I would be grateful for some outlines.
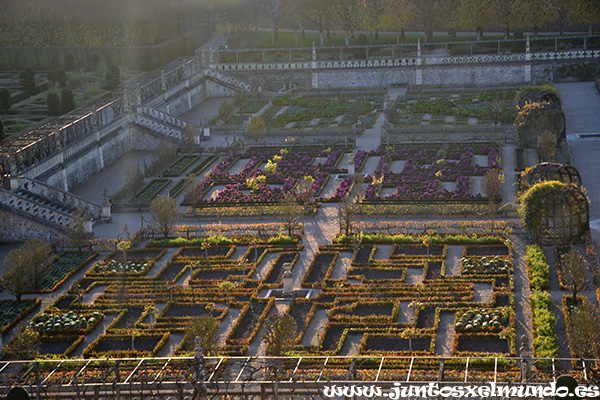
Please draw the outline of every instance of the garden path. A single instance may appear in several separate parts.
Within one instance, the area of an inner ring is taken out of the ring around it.
[[[262,280],[266,275],[275,261],[279,254],[280,253],[274,252],[268,252],[263,258],[260,263],[257,267],[251,279],[258,279]]]
[[[344,343],[340,352],[340,355],[345,356],[349,356],[358,355],[359,353],[360,346],[364,333],[348,333],[345,338]]]
[[[328,310],[322,309],[318,309],[315,313],[309,324],[303,337],[301,343],[302,346],[309,346],[317,344],[317,334],[321,336],[323,332],[325,326],[328,322]]]
[[[239,308],[229,308],[227,314],[224,319],[220,322],[219,327],[219,340],[218,342],[219,346],[224,346],[226,343],[226,339],[234,325],[242,310]]]
[[[266,344],[263,340],[266,332],[265,324],[263,323],[260,328],[257,334],[252,342],[249,346],[247,353],[248,356],[266,356]],[[273,315],[280,314],[280,315],[284,314],[288,307],[291,300],[277,300],[274,307],[270,311],[267,317],[267,319]]]
[[[162,348],[158,351],[157,357],[164,357],[173,356],[177,348],[183,340],[185,334],[181,333],[171,333],[168,340]]]
[[[516,235],[513,239],[513,248],[514,268],[513,272],[515,308],[516,322],[516,330],[517,354],[520,354],[520,350],[522,342],[520,338],[524,335],[527,337],[529,345],[528,350],[532,355],[532,345],[533,341],[531,324],[532,318],[532,313],[529,299],[532,293],[529,286],[529,282],[526,265],[526,241],[524,237]]]
[[[105,314],[105,315],[102,321],[91,334],[85,336],[84,340],[77,346],[71,355],[71,358],[83,358],[83,352],[92,342],[105,333],[108,327],[113,321],[117,316],[117,314]]]
[[[156,277],[163,267],[169,262],[170,262],[174,254],[178,249],[179,248],[169,248],[166,252],[153,266],[147,273],[146,276],[151,277]]]
[[[514,170],[515,160],[515,149],[517,147],[513,144],[503,144],[502,147],[502,156],[503,172],[505,176],[505,183],[503,187],[503,191],[502,195],[503,203],[514,203],[516,198],[516,174]]]
[[[346,279],[347,277],[348,268],[350,267],[352,256],[353,258],[353,252],[347,252],[341,251],[339,254],[330,277],[332,279]]]
[[[437,332],[435,348],[435,355],[450,356],[452,355],[453,341],[455,332],[454,328],[454,324],[455,314],[452,312],[444,312],[440,313],[440,317]]]
[[[463,251],[464,246],[460,245],[449,245],[447,249],[446,265],[445,272],[445,276],[457,276],[461,274],[461,262]]]
[[[301,281],[315,255],[318,251],[320,244],[326,244],[330,243],[339,231],[338,224],[338,206],[330,204],[322,204],[316,217],[307,218],[303,221],[304,225],[304,234],[303,241],[304,249],[301,251],[299,259],[293,268],[294,282],[294,289],[301,289]]]
[[[473,302],[490,303],[492,302],[492,298],[493,290],[491,283],[474,283],[474,295]]]
[[[410,324],[414,323],[415,319],[415,315],[414,308],[409,307],[409,306],[411,302],[407,301],[402,301],[404,302],[400,302],[399,312],[397,322],[401,324]]]

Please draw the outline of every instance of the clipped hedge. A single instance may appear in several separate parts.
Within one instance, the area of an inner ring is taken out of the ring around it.
[[[550,272],[546,257],[541,247],[537,244],[527,245],[527,268],[529,279],[531,289],[535,291],[543,290],[547,290],[549,287]]]
[[[554,358],[558,357],[558,341],[556,329],[556,317],[552,310],[551,294],[545,292],[536,292],[530,297],[530,301],[533,314],[533,342],[534,356],[542,358]]]

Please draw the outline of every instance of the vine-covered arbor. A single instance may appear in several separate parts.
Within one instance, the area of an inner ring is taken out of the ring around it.
[[[585,233],[589,228],[589,215],[588,200],[580,186],[574,183],[565,183],[554,180],[536,183],[520,197],[521,206],[519,210],[529,234],[533,236],[539,244],[556,245],[572,243],[581,241]]]
[[[570,183],[581,186],[581,178],[577,169],[570,165],[565,165],[557,163],[549,163],[547,162],[538,164],[527,169],[522,173],[520,183],[520,192],[524,193],[536,183],[555,180],[564,183]]]

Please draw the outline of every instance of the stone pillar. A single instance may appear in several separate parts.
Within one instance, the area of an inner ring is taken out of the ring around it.
[[[317,66],[316,50],[314,41],[313,43],[312,41],[312,52],[311,73],[311,86],[315,89],[319,89],[318,74],[318,72],[316,72]]]
[[[109,200],[107,194],[106,190],[104,190],[104,198],[102,204],[102,221],[106,222],[111,221],[112,217],[111,216],[111,205]]]
[[[525,57],[526,63],[524,67],[524,80],[528,83],[532,81],[532,74],[531,55],[530,40],[529,36],[527,36],[526,43],[526,50]]]
[[[423,70],[421,66],[422,66],[422,55],[421,51],[420,38],[418,38],[417,57],[416,61],[417,65],[416,74],[416,85],[419,86],[423,84]]]
[[[355,173],[355,165],[354,156],[351,152],[348,156],[348,160],[347,164],[348,174],[350,175],[354,175]]]
[[[285,263],[283,266],[284,270],[283,279],[283,291],[284,295],[289,294],[293,294],[293,276],[291,272],[292,267],[291,263]]]
[[[96,134],[97,151],[98,165],[100,170],[103,170],[104,166],[103,153],[102,144],[101,146],[100,132],[96,130],[95,136]]]

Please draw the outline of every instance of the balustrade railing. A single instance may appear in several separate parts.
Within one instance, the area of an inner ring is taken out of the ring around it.
[[[39,221],[42,221],[52,226],[55,226],[65,230],[69,228],[73,219],[72,215],[65,211],[60,210],[50,205],[44,205],[34,199],[30,199],[20,194],[6,190],[0,188],[0,204],[17,212],[33,218]]]
[[[163,122],[149,117],[144,115],[139,114],[135,114],[133,118],[134,123],[142,127],[147,129],[152,132],[158,134],[167,138],[176,140],[182,142],[182,134],[181,130],[173,126],[167,124]]]
[[[143,115],[146,115],[153,118],[153,119],[167,123],[183,130],[188,124],[187,122],[167,113],[158,110],[153,108],[145,107],[139,107],[138,112]]]
[[[74,194],[66,192],[31,178],[23,177],[18,177],[18,178],[11,180],[17,184],[17,190],[28,192],[47,200],[55,204],[61,205],[67,208],[77,210],[85,210],[92,218],[99,218],[102,214],[102,207],[95,203]]]

